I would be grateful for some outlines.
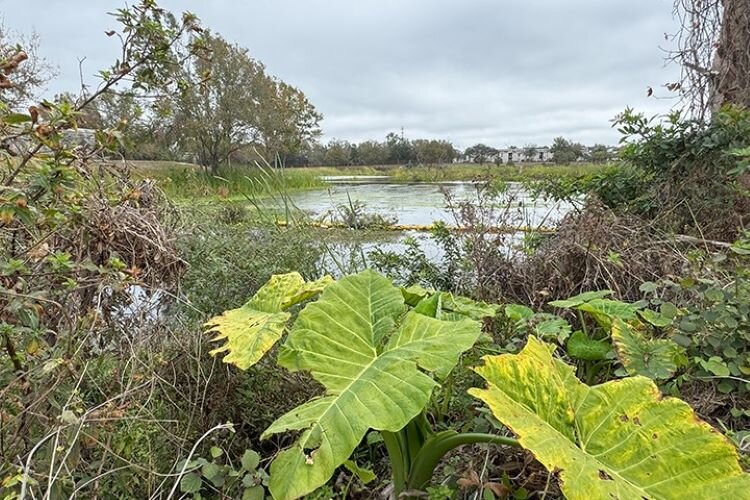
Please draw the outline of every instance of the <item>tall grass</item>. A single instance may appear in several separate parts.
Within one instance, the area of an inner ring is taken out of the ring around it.
[[[559,165],[498,165],[455,164],[428,166],[369,166],[282,168],[272,169],[266,165],[242,165],[222,168],[216,174],[212,174],[193,164],[174,162],[132,162],[136,175],[156,179],[167,195],[174,199],[214,198],[221,199],[245,199],[249,197],[271,196],[281,191],[288,192],[321,188],[327,184],[320,177],[342,175],[385,175],[390,177],[392,182],[440,182],[477,180],[500,181],[529,181],[547,179],[574,178],[595,173],[604,169],[607,165],[583,164]]]
[[[256,167],[237,167],[220,169],[215,175],[194,167],[177,167],[171,166],[167,170],[151,173],[151,177],[155,178],[168,196],[175,199],[196,198],[224,198],[229,199],[250,196],[261,196],[272,193],[275,188],[281,187],[287,190],[301,190],[322,187],[324,183],[315,172],[284,170],[275,175],[269,184],[269,176],[265,175],[263,169]],[[282,186],[274,185],[283,182]]]

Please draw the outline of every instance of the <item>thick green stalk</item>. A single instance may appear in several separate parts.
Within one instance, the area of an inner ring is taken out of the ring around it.
[[[437,433],[426,440],[420,451],[412,461],[411,468],[407,484],[408,490],[421,490],[428,484],[433,475],[435,469],[443,456],[456,447],[467,444],[488,443],[520,447],[519,441],[511,438],[489,434],[479,433],[469,433],[461,434],[452,430]]]
[[[396,496],[406,489],[406,481],[409,468],[408,458],[405,454],[401,442],[401,437],[399,432],[393,433],[394,432],[381,431],[384,442],[389,458],[391,466],[394,489]]]
[[[424,444],[434,433],[425,413],[421,412],[418,416],[413,419],[402,429],[396,433],[386,432],[381,432],[391,462],[394,488],[397,496],[406,489],[408,479],[410,475],[413,461],[421,450]]]

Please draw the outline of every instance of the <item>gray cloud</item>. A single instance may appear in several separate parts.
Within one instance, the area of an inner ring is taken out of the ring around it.
[[[408,137],[445,137],[464,147],[480,141],[498,146],[549,143],[554,136],[564,135],[580,141],[614,143],[619,138],[608,121],[628,105],[651,114],[666,112],[674,102],[646,97],[646,88],[676,80],[678,69],[664,64],[661,47],[664,33],[674,31],[670,0],[531,0],[527,1],[477,0],[257,0],[247,2],[180,0],[161,0],[168,9],[195,11],[205,24],[228,39],[246,47],[276,75],[302,89],[324,115],[324,136],[352,140],[379,139],[403,126]],[[88,77],[116,56],[116,44],[102,33],[115,22],[105,14],[123,4],[118,0],[27,0],[23,3],[0,0],[6,25],[23,32],[35,30],[41,35],[44,55],[60,66],[60,78],[49,90],[75,89],[78,84],[78,58],[86,56],[85,73]]]

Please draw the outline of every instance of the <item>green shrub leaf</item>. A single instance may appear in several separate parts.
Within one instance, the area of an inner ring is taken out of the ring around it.
[[[200,490],[202,482],[200,475],[196,473],[188,473],[183,476],[180,480],[180,488],[183,493],[196,493]]]
[[[247,489],[243,493],[242,500],[263,500],[265,497],[265,492],[262,486],[255,486]]]
[[[246,450],[241,459],[241,464],[243,469],[247,471],[253,471],[257,468],[260,463],[260,457],[258,453],[253,450]]]
[[[481,323],[472,320],[446,321],[433,318],[411,311],[404,316],[405,306],[402,293],[385,278],[370,270],[345,278],[326,288],[319,300],[307,306],[299,315],[279,356],[279,364],[293,370],[306,370],[326,388],[325,394],[302,405],[282,416],[265,431],[263,437],[289,431],[301,431],[300,437],[289,449],[282,451],[272,463],[270,488],[275,498],[298,498],[326,483],[338,466],[344,464],[369,429],[397,432],[424,409],[437,382],[425,372],[435,373],[439,377],[446,376],[456,364],[460,355],[475,343],[481,332]]]
[[[487,382],[487,389],[471,389],[470,393],[487,404],[495,417],[517,434],[520,442],[551,472],[557,475],[563,494],[570,499],[612,498],[629,499],[726,498],[746,498],[750,487],[750,476],[742,472],[734,446],[723,436],[698,419],[687,404],[675,398],[663,398],[655,384],[647,378],[637,376],[590,387],[575,378],[573,368],[552,357],[552,348],[531,336],[521,354],[484,357],[484,366],[475,369]]]
[[[510,319],[514,321],[531,318],[534,314],[533,310],[526,306],[517,304],[509,304],[505,306],[505,315]]]
[[[658,328],[664,328],[671,325],[673,321],[673,318],[667,316],[648,309],[638,310],[638,315],[646,322]]]
[[[565,341],[571,333],[571,326],[565,319],[543,313],[535,314],[535,319],[539,319],[540,321],[534,324],[533,328],[536,335],[546,339],[553,338],[557,339],[560,343]]]
[[[17,113],[11,113],[3,116],[2,121],[7,124],[11,125],[15,125],[27,122],[31,122],[32,120],[31,116],[29,115]]]
[[[364,484],[368,484],[376,479],[377,477],[371,469],[364,467],[359,466],[355,461],[351,460],[347,460],[344,464],[345,468],[353,474]]]

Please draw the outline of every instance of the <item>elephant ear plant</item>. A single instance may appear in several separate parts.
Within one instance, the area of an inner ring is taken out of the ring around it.
[[[637,428],[621,428],[611,421],[626,415],[632,425],[640,417],[644,430],[652,430],[652,415],[646,409],[655,402],[655,386],[643,387],[644,382],[623,385],[621,392],[599,394],[576,380],[570,367],[552,358],[549,346],[532,338],[522,354],[488,358],[478,371],[489,383],[487,390],[472,389],[474,395],[485,401],[498,419],[519,435],[520,440],[489,434],[432,430],[425,413],[433,392],[458,364],[461,354],[470,349],[482,334],[477,312],[492,314],[496,309],[439,293],[424,293],[418,301],[413,291],[401,290],[379,274],[367,271],[333,282],[329,278],[305,284],[299,275],[274,276],[243,308],[227,312],[208,323],[219,339],[227,342],[213,353],[228,352],[223,360],[247,370],[283,335],[292,304],[321,295],[300,310],[279,353],[278,363],[291,371],[306,370],[325,388],[325,393],[280,417],[264,432],[263,437],[297,431],[297,442],[278,454],[270,466],[270,493],[277,499],[300,498],[328,482],[338,467],[345,464],[369,430],[380,430],[391,462],[393,486],[396,497],[425,488],[441,458],[458,445],[482,442],[527,447],[545,466],[565,479],[564,490],[571,498],[581,498],[588,486],[568,487],[579,474],[589,482],[592,470],[612,483],[611,489],[590,489],[594,492],[622,492],[628,499],[633,491],[643,492],[642,498],[668,498],[658,484],[650,489],[640,483],[648,481],[637,474],[632,481],[625,467],[638,470],[640,459],[657,473],[652,482],[666,481],[664,472],[696,482],[695,491],[713,487],[740,497],[749,477],[742,475],[730,445],[706,425],[695,421],[685,403],[671,403],[653,416],[683,427],[683,433],[667,433],[650,444]],[[625,464],[599,460],[598,453],[621,454],[632,459]],[[691,452],[713,465],[703,468],[684,454]],[[586,442],[580,442],[582,429],[588,432]],[[613,408],[622,408],[622,412],[604,415]]]
[[[750,498],[750,475],[742,473],[734,446],[728,440],[705,423],[698,420],[689,405],[675,398],[663,398],[654,382],[647,377],[639,376],[610,381],[596,386],[587,386],[574,377],[574,368],[552,357],[554,347],[531,337],[520,354],[485,357],[484,365],[475,369],[487,382],[487,389],[470,389],[470,393],[487,404],[496,418],[518,435],[521,446],[531,451],[546,468],[558,477],[562,491],[567,498],[590,499]]]

